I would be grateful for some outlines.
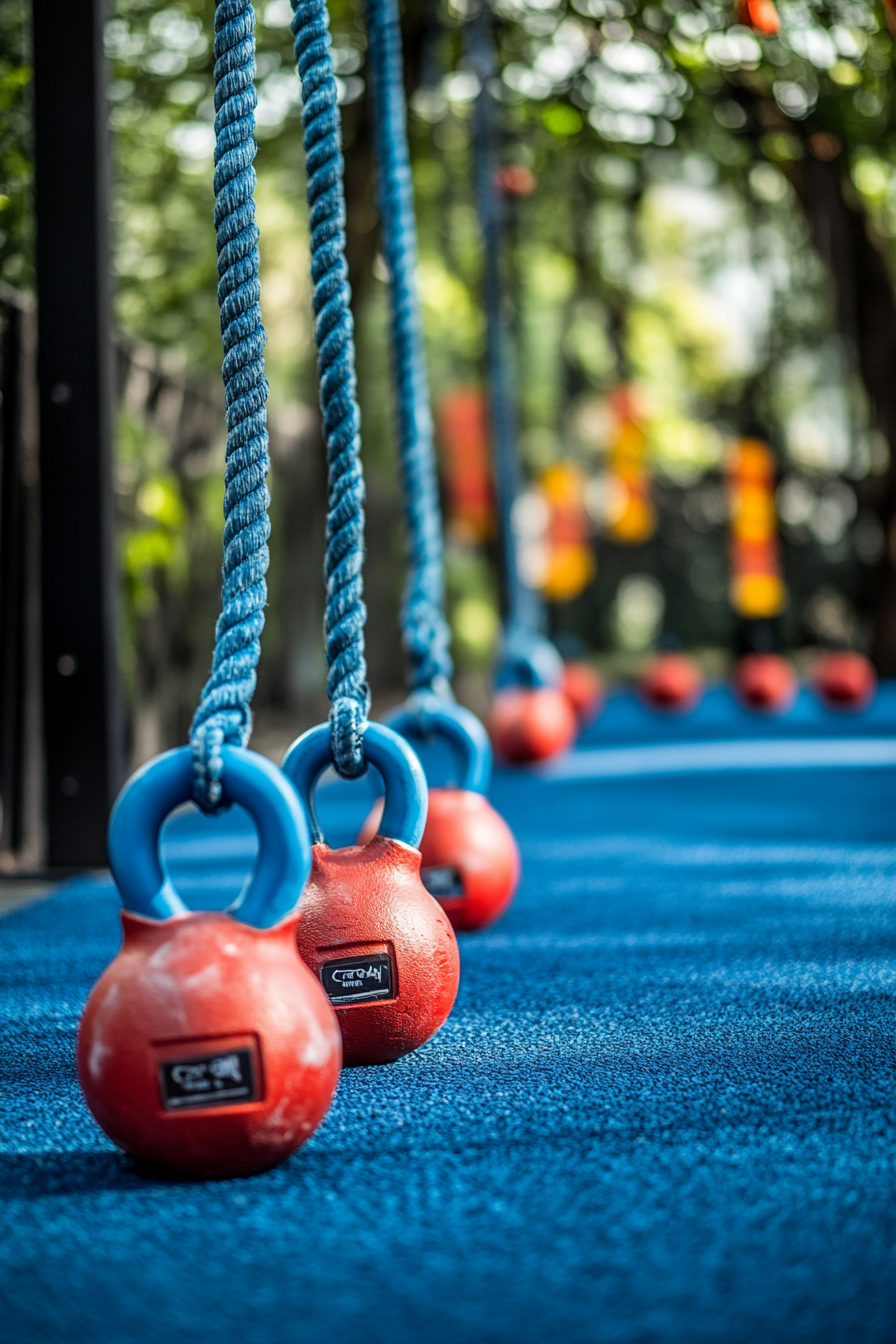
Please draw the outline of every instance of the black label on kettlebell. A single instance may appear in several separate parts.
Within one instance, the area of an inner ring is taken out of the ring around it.
[[[373,954],[366,957],[356,957],[326,962],[321,966],[321,978],[323,986],[332,1004],[336,1005],[357,1003],[393,997],[391,958],[386,954]]]
[[[257,1095],[252,1053],[249,1049],[236,1049],[191,1058],[166,1060],[160,1064],[160,1079],[164,1110],[169,1110],[222,1105],[255,1100]]]
[[[421,877],[424,887],[438,900],[453,897],[465,896],[465,892],[461,875],[458,869],[450,866],[434,866],[421,868]]]

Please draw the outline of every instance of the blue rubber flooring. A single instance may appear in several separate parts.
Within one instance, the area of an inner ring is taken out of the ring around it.
[[[659,743],[692,742],[729,737],[752,739],[770,736],[786,738],[896,735],[896,680],[881,683],[871,704],[859,713],[826,708],[810,688],[802,686],[792,707],[782,715],[759,714],[744,708],[727,685],[710,685],[694,710],[686,714],[674,714],[652,710],[627,690],[612,690],[602,714],[581,736],[579,746],[595,746],[643,740]]]
[[[783,752],[780,765],[543,780],[530,773],[498,774],[492,796],[521,839],[525,877],[514,908],[494,930],[461,938],[462,982],[456,1009],[442,1032],[417,1054],[388,1067],[344,1072],[331,1113],[310,1143],[277,1171],[247,1180],[203,1185],[141,1179],[96,1128],[79,1096],[74,1067],[75,1027],[88,990],[118,946],[118,898],[107,879],[78,880],[0,922],[0,1017],[4,1099],[0,1153],[2,1338],[18,1341],[154,1341],[182,1338],[261,1344],[581,1341],[668,1342],[810,1341],[891,1344],[896,1337],[896,768],[876,761],[801,767]],[[252,825],[236,810],[219,822],[178,813],[166,829],[166,860],[187,898],[197,905],[220,905],[233,897],[255,854]],[[321,790],[323,825],[334,842],[346,840],[366,809],[362,786]],[[879,710],[813,727],[815,738],[885,736],[887,725]],[[688,741],[678,720],[674,735],[589,731],[581,759],[604,743]],[[774,724],[740,734],[730,715],[715,736],[775,738]]]

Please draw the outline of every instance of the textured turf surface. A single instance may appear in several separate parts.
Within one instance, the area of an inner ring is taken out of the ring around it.
[[[792,707],[783,715],[760,714],[742,707],[729,687],[721,685],[710,686],[697,707],[686,715],[653,711],[628,692],[621,691],[610,694],[603,713],[582,735],[579,745],[588,746],[646,739],[655,742],[696,741],[732,735],[738,738],[775,737],[836,736],[896,734],[896,681],[881,684],[871,706],[859,713],[827,709],[810,688],[802,687]]]
[[[90,986],[118,945],[117,899],[109,882],[80,880],[2,921],[4,1114],[0,1182],[6,1243],[0,1262],[3,1337],[15,1341],[154,1341],[171,1338],[268,1342],[577,1341],[881,1341],[896,1339],[896,1106],[893,993],[896,976],[896,770],[880,768],[770,770],[542,783],[525,776],[499,776],[493,795],[521,836],[526,876],[514,909],[494,931],[462,939],[462,990],[452,1019],[429,1047],[393,1066],[344,1073],[331,1114],[310,1144],[276,1172],[250,1180],[201,1186],[142,1180],[95,1128],[79,1096],[73,1062],[76,1021]],[[216,904],[233,895],[255,849],[251,829],[238,813],[211,825],[184,814],[169,824],[168,863],[194,904]],[[321,807],[332,839],[348,834],[365,805],[336,787]],[[882,733],[858,716],[849,731]]]

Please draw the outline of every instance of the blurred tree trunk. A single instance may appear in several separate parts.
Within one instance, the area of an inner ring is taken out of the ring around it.
[[[896,429],[896,304],[891,277],[883,251],[873,239],[869,223],[838,158],[823,160],[812,153],[811,142],[806,145],[806,155],[790,175],[810,226],[813,241],[829,269],[835,286],[837,318],[840,331],[854,349],[859,372],[870,399],[876,423],[889,443],[890,459],[886,475],[873,482],[866,502],[878,512],[888,540],[877,570],[873,604],[874,634],[873,657],[880,675],[896,676]]]

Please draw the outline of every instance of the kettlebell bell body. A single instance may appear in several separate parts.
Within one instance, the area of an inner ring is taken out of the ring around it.
[[[669,713],[687,713],[696,707],[703,695],[703,678],[700,669],[693,659],[680,652],[663,652],[656,655],[647,666],[639,681],[639,690],[642,698],[652,710]]]
[[[829,709],[852,711],[861,711],[871,703],[876,692],[877,678],[873,666],[865,656],[855,651],[844,650],[827,653],[820,659],[815,672],[815,687],[820,698]]]
[[[564,752],[573,744],[577,729],[576,717],[571,703],[560,689],[550,686],[508,687],[496,692],[489,719],[489,733],[498,758],[509,764],[524,764],[549,759]]]
[[[307,826],[297,797],[275,767],[251,751],[224,747],[224,799],[245,805],[259,828],[260,852],[256,870],[231,912],[189,912],[164,874],[158,856],[158,834],[166,814],[192,795],[192,758],[188,747],[158,757],[126,784],[111,817],[109,839],[110,862],[123,902],[124,946],[91,991],[78,1033],[78,1072],[88,1107],[105,1133],[144,1167],[195,1178],[216,1179],[253,1174],[274,1166],[308,1138],[327,1112],[338,1080],[342,1045],[334,1013],[319,985],[295,952],[296,905],[311,861]]]
[[[364,739],[366,760],[381,772],[387,794],[378,834],[366,844],[332,850],[325,842],[314,810],[314,788],[323,770],[331,763],[329,725],[320,725],[299,738],[285,756],[283,767],[308,807],[312,825],[312,867],[297,926],[298,951],[328,995],[342,1033],[344,1063],[348,1066],[391,1062],[421,1046],[443,1025],[453,1006],[459,983],[459,955],[451,922],[421,882],[419,841],[426,817],[427,791],[421,765],[407,743],[384,725],[369,724]]]
[[[563,689],[563,663],[555,646],[543,636],[518,625],[511,625],[506,632],[494,680],[495,690],[488,726],[490,738],[499,759],[508,764],[524,764],[548,759],[563,752],[573,744],[577,730],[576,711]]]
[[[775,653],[752,653],[744,656],[738,664],[735,674],[735,688],[738,698],[745,707],[756,712],[770,714],[784,714],[793,706],[798,690],[798,679],[793,665],[786,659]]]
[[[584,727],[595,720],[603,709],[604,695],[603,683],[598,673],[589,663],[582,661],[569,661],[564,664],[562,689],[572,707],[579,725]]]
[[[447,742],[461,764],[456,785],[430,788],[427,821],[420,844],[422,882],[441,905],[456,931],[472,932],[494,923],[509,906],[520,881],[520,856],[512,830],[484,796],[491,778],[492,758],[488,736],[478,718],[462,706],[430,694],[417,694],[403,707],[390,716],[389,725],[418,748],[437,738]],[[373,813],[364,827],[368,832]]]

